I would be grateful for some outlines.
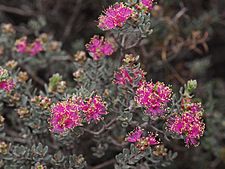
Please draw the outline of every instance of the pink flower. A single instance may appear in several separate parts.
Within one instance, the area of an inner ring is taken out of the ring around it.
[[[52,107],[51,112],[51,116],[50,123],[52,127],[52,131],[58,133],[62,133],[66,131],[74,128],[78,126],[82,126],[82,121],[81,114],[83,103],[83,101],[79,98],[74,98],[66,101],[60,102],[59,102]]]
[[[162,82],[158,82],[155,84],[151,82],[145,82],[137,89],[135,99],[137,103],[141,106],[145,107],[146,111],[146,113],[154,117],[160,116],[164,114],[167,104],[170,100],[171,98],[172,92],[171,88],[167,86],[163,83]]]
[[[140,127],[136,127],[134,131],[133,129],[133,131],[129,133],[128,137],[125,139],[129,142],[134,143],[138,141],[139,141],[143,133],[143,131]]]
[[[122,3],[117,3],[107,9],[106,10],[104,13],[106,14],[99,17],[99,22],[98,27],[103,30],[107,30],[114,29],[117,27],[122,27],[125,23],[131,16],[133,12],[133,10],[131,8],[127,7]]]
[[[152,133],[148,134],[148,136],[146,137],[142,137],[143,133],[143,129],[139,128],[141,127],[136,127],[134,130],[129,133],[126,139],[126,141],[130,142],[131,143],[135,143],[135,145],[138,149],[142,151],[149,147],[150,146],[152,146],[160,144],[160,142],[156,139],[156,135],[155,135]]]
[[[161,143],[156,139],[156,135],[155,135],[152,133],[151,133],[147,136],[148,144],[148,145],[152,146],[150,145],[157,145]]]
[[[42,44],[39,40],[35,40],[29,47],[28,51],[27,52],[31,55],[29,56],[34,56],[38,54],[39,53],[44,50]]]
[[[6,91],[6,92],[10,92],[15,86],[15,84],[13,80],[14,79],[6,79],[8,80],[1,81],[0,84],[0,89]]]
[[[196,146],[198,145],[198,141],[203,134],[204,132],[205,125],[202,120],[202,113],[203,109],[201,108],[200,104],[196,103],[192,103],[190,99],[184,99],[188,102],[185,102],[183,99],[182,105],[185,105],[186,105],[185,108],[182,106],[181,107],[182,114],[171,117],[167,122],[167,129],[172,132],[180,135],[184,135],[185,137],[185,142],[187,146],[193,145]]]
[[[92,99],[92,97],[87,100],[82,108],[83,112],[84,112],[86,121],[87,121],[89,124],[92,120],[96,122],[103,118],[102,116],[108,114],[107,110],[106,109],[105,103],[103,102],[101,97],[99,96],[94,96]]]
[[[124,86],[126,85],[137,86],[141,85],[145,80],[145,75],[144,71],[138,68],[134,68],[130,66],[123,66],[119,68],[118,72],[115,72],[114,75],[114,83],[117,84]]]
[[[16,40],[15,47],[16,47],[16,51],[22,54],[26,53],[27,49],[27,45],[28,47],[27,43],[27,39],[28,38],[24,37],[23,38]]]
[[[100,37],[96,35],[91,39],[91,41],[86,46],[87,49],[89,53],[93,58],[94,60],[98,60],[103,57],[112,55],[115,50],[113,44],[110,42],[106,40],[105,39],[104,37]]]
[[[140,3],[149,10],[152,10],[153,9],[154,1],[155,0],[141,0]]]

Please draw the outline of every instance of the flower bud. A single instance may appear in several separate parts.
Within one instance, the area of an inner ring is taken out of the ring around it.
[[[187,82],[186,89],[188,93],[192,93],[197,87],[197,81],[195,80],[190,80]]]

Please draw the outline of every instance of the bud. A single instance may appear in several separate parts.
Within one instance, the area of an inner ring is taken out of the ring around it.
[[[0,127],[3,127],[4,125],[4,120],[5,120],[3,116],[1,114],[0,116]]]
[[[29,116],[30,114],[29,110],[25,107],[20,107],[22,108],[17,109],[17,113],[21,119],[22,118]]]
[[[56,73],[57,74],[53,74],[51,78],[49,79],[48,90],[50,93],[55,92],[57,91],[57,87],[62,80],[62,76],[60,74]]]
[[[18,81],[22,83],[27,81],[29,78],[27,72],[24,72],[20,71],[17,78],[18,78]]]
[[[35,168],[33,169],[46,169],[46,166],[43,165],[38,162],[38,163],[35,164]]]
[[[187,84],[185,88],[185,92],[189,93],[189,94],[193,92],[197,87],[197,81],[195,80],[189,80],[187,83]]]
[[[78,51],[75,55],[74,53],[74,57],[75,61],[81,64],[85,62],[87,58],[86,55],[87,54],[83,51]]]
[[[14,60],[8,60],[10,61],[6,62],[5,66],[11,69],[14,69],[18,64],[18,62]]]
[[[7,23],[3,24],[2,25],[1,29],[3,33],[12,34],[16,33],[15,32],[15,29],[14,29],[12,24],[8,23],[10,24],[5,24]]]
[[[4,142],[5,141],[0,141],[0,154],[7,154],[8,153],[9,145]]]

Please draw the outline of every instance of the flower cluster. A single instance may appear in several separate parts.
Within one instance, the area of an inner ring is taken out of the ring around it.
[[[152,10],[153,9],[154,1],[155,0],[141,0],[140,3],[140,4],[149,10]]]
[[[89,53],[93,58],[94,60],[98,60],[103,57],[105,56],[109,56],[112,55],[115,50],[115,48],[113,44],[113,43],[108,40],[107,41],[104,37],[100,37],[98,36],[96,34],[86,46],[87,49]]]
[[[15,44],[16,51],[19,53],[23,54],[27,54],[31,56],[35,56],[36,55],[42,51],[44,50],[42,43],[39,39],[36,39],[33,43],[29,44],[27,41],[27,38],[25,37],[18,39]]]
[[[161,82],[158,82],[154,84],[153,82],[145,82],[136,90],[136,94],[135,99],[137,103],[141,106],[145,107],[146,111],[146,113],[154,117],[160,116],[163,115],[164,112],[168,102],[170,101],[172,93],[172,89]]]
[[[122,3],[117,3],[107,9],[106,10],[104,13],[104,15],[101,15],[99,18],[99,22],[98,27],[103,30],[107,30],[114,29],[117,27],[122,27],[125,23],[131,16],[133,12],[133,10],[131,8],[127,7]]]
[[[85,118],[88,123],[89,123],[93,120],[94,121],[98,121],[102,118],[102,114],[103,115],[109,114],[108,113],[106,109],[105,103],[103,102],[101,97],[99,96],[94,96],[92,99],[92,97],[87,100],[83,107],[83,111],[85,114]]]
[[[131,66],[121,66],[118,71],[114,73],[114,81],[112,81],[116,84],[123,86],[129,85],[134,86],[138,86],[142,84],[145,80],[145,74],[143,70],[139,68],[135,68]]]
[[[202,120],[202,114],[203,110],[200,103],[195,103],[191,101],[191,99],[184,98],[182,101],[181,106],[181,110],[182,114],[180,115],[176,115],[170,118],[167,122],[167,129],[170,131],[179,135],[183,135],[185,138],[185,144],[188,146],[192,145],[196,146],[199,144],[198,141],[203,134],[204,132],[205,125]]]
[[[101,118],[102,120],[102,116],[108,114],[105,104],[100,96],[95,96],[84,100],[79,97],[74,97],[65,101],[59,102],[52,107],[51,111],[52,115],[50,121],[50,123],[52,127],[52,131],[58,133],[62,133],[66,131],[74,128],[78,126],[82,126],[84,121],[85,122],[89,123],[92,121],[98,122]]]
[[[126,141],[127,141],[131,143],[136,143],[136,147],[141,150],[145,150],[147,147],[157,145],[161,143],[157,140],[157,139],[155,134],[151,133],[147,134],[149,135],[145,137],[141,136],[143,135],[143,129],[140,128],[140,127],[136,127],[134,131],[130,132],[127,138],[126,137]]]
[[[82,108],[83,102],[81,98],[74,98],[66,101],[60,102],[59,102],[53,106],[51,110],[52,116],[50,120],[50,123],[52,127],[52,131],[57,133],[61,133],[73,128],[77,126],[81,126],[82,124],[81,112]]]
[[[10,92],[15,86],[15,84],[12,78],[10,78],[7,70],[2,68],[1,66],[0,68],[0,90],[5,90],[3,91]]]

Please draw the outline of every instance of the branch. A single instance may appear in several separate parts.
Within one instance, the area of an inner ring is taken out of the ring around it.
[[[82,129],[85,131],[91,134],[95,135],[99,135],[109,128],[110,126],[116,122],[117,118],[113,118],[115,119],[112,119],[109,123],[105,125],[98,131],[92,131],[88,129],[84,128]]]
[[[94,169],[98,169],[105,168],[105,167],[110,165],[114,163],[115,161],[115,159],[111,159],[111,160],[106,161],[96,166],[90,168]]]
[[[32,11],[26,11],[18,8],[6,6],[4,5],[0,5],[0,11],[5,12],[11,13],[23,16],[36,16],[36,14]]]

